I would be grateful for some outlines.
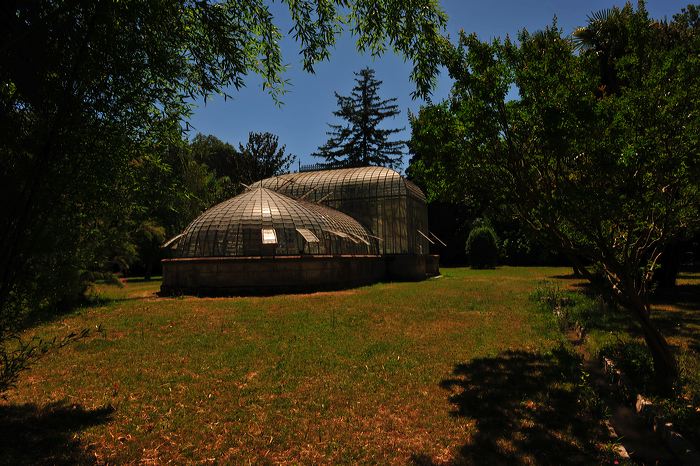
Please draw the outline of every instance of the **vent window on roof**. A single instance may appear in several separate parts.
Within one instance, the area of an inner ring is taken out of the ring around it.
[[[277,244],[277,237],[276,233],[274,229],[262,229],[262,243],[265,244]]]

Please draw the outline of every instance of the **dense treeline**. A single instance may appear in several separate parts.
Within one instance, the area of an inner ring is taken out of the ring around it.
[[[456,111],[457,101],[452,100],[421,107],[419,113],[410,115],[412,134],[408,144],[411,157],[406,172],[408,177],[422,188],[428,197],[429,207],[429,224],[432,231],[445,242],[446,246],[433,245],[434,252],[440,254],[441,263],[448,265],[466,265],[469,261],[464,248],[471,230],[485,224],[491,226],[498,234],[499,263],[510,265],[571,265],[570,261],[560,253],[531,234],[526,225],[508,209],[508,201],[501,193],[493,191],[493,180],[479,177],[477,171],[467,171],[459,164],[466,159],[462,133],[466,131],[461,115]]]

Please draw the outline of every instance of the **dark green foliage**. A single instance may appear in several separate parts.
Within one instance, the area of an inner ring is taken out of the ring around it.
[[[194,162],[202,164],[208,169],[218,181],[218,187],[214,190],[216,193],[213,201],[206,204],[210,205],[224,198],[233,196],[241,192],[242,187],[239,183],[240,171],[240,156],[233,145],[223,141],[212,135],[206,135],[199,133],[190,142],[188,149],[189,155]]]
[[[442,118],[461,131],[449,140],[456,150],[449,159],[440,152],[424,150],[417,166],[426,173],[442,173],[447,181],[435,180],[436,190],[455,189],[455,199],[471,199],[472,180],[490,180],[478,186],[488,188],[487,197],[501,202],[541,241],[568,257],[590,281],[603,284],[641,326],[653,356],[657,376],[670,389],[679,371],[664,337],[650,320],[649,290],[661,253],[668,242],[698,228],[700,217],[700,164],[697,156],[700,143],[700,32],[690,8],[671,22],[654,21],[641,2],[636,9],[629,4],[611,14],[593,17],[587,27],[592,47],[579,49],[555,24],[533,34],[523,30],[515,41],[509,39],[483,42],[475,35],[462,34],[446,63],[455,82],[450,102],[441,106]],[[598,264],[604,280],[598,281],[581,264]],[[507,98],[515,87],[518,98]],[[426,127],[436,135],[436,124]]]
[[[496,235],[492,228],[488,226],[479,226],[472,229],[468,237],[466,245],[466,251],[469,261],[471,267],[475,269],[486,269],[495,268],[497,264],[498,254],[498,243]]]
[[[213,185],[208,189],[210,202],[205,202],[207,207],[238,194],[248,185],[258,180],[288,172],[295,159],[294,155],[286,153],[286,145],[279,145],[278,136],[268,132],[250,132],[245,144],[239,143],[237,148],[211,135],[197,134],[189,145],[189,155],[194,163],[203,164],[202,170],[211,172]]]
[[[160,247],[164,242],[166,238],[166,229],[153,220],[145,220],[139,226],[135,233],[135,239],[139,260],[144,264],[144,274],[146,281],[151,279],[154,263],[160,258]]]
[[[409,179],[419,185],[427,195],[429,203],[429,212],[447,210],[445,215],[430,216],[431,227],[449,246],[436,250],[447,263],[463,263],[463,245],[470,226],[479,218],[489,218],[492,226],[498,230],[501,243],[499,263],[513,265],[554,265],[567,264],[560,255],[552,254],[551,248],[532,237],[523,221],[514,215],[502,193],[494,191],[490,183],[484,183],[479,171],[465,169],[462,165],[468,160],[463,154],[467,148],[461,135],[465,130],[461,117],[448,102],[423,107],[416,113],[409,116],[412,133],[408,145],[411,156],[406,172]],[[460,233],[456,234],[457,228],[447,231],[440,229],[446,222],[459,224]],[[460,244],[458,252],[452,248],[454,242]]]
[[[610,358],[615,364],[635,385],[641,393],[648,393],[653,392],[654,381],[653,376],[653,361],[648,350],[642,342],[628,341],[624,342],[620,341],[603,346],[599,352],[599,356]]]
[[[378,91],[382,82],[374,78],[374,70],[366,68],[357,73],[356,84],[350,96],[342,96],[335,92],[339,108],[334,115],[346,121],[347,125],[330,124],[329,139],[313,156],[325,158],[328,163],[352,167],[375,165],[397,168],[401,163],[404,141],[389,141],[390,136],[401,131],[401,129],[387,129],[379,127],[384,119],[397,116],[400,112],[396,103],[396,98],[381,100]]]
[[[466,161],[464,141],[461,136],[466,130],[461,116],[449,101],[421,107],[418,114],[410,114],[411,136],[408,145],[411,156],[407,170],[407,177],[416,183],[425,191],[429,202],[438,201],[459,204],[474,212],[487,208],[491,203],[489,184],[480,180],[475,171],[467,170],[461,165]]]
[[[238,155],[240,159],[239,164],[238,175],[242,183],[249,184],[262,179],[282,174],[288,172],[292,164],[296,158],[294,155],[285,153],[286,145],[279,146],[278,137],[272,133],[266,132],[262,133],[252,132],[248,136],[248,140],[246,145],[239,144]]]
[[[242,87],[250,74],[262,77],[264,87],[276,100],[284,93],[284,66],[279,45],[282,34],[276,25],[268,3],[262,0],[188,1],[147,0],[128,2],[78,0],[69,2],[50,0],[28,2],[12,0],[1,2],[0,10],[0,207],[0,343],[23,315],[79,300],[90,281],[106,271],[123,271],[137,260],[137,255],[150,256],[161,234],[177,231],[223,191],[211,169],[190,157],[183,143],[183,127],[195,100]],[[447,20],[435,2],[320,2],[284,2],[292,15],[292,33],[299,44],[304,68],[312,73],[316,62],[327,59],[342,25],[355,31],[359,48],[379,55],[387,46],[415,62],[413,77],[419,95],[427,95],[438,66],[437,54],[423,53],[442,44],[440,32]]]

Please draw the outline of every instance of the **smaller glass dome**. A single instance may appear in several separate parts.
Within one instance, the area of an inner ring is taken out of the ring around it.
[[[258,186],[207,210],[190,224],[183,233],[169,243],[174,257],[183,258],[212,257],[287,256],[308,255],[377,255],[379,250],[377,239],[369,235],[366,229],[352,217],[322,205],[292,198],[280,193]]]

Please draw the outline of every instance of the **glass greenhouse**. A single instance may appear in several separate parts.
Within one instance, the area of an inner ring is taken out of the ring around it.
[[[421,280],[438,273],[437,256],[428,256],[427,209],[424,196],[420,189],[393,170],[381,167],[362,167],[287,174],[256,182],[243,193],[209,209],[192,222],[183,232],[163,245],[171,252],[171,258],[163,260],[163,293],[226,294],[248,294],[290,292],[348,287],[384,280]]]

